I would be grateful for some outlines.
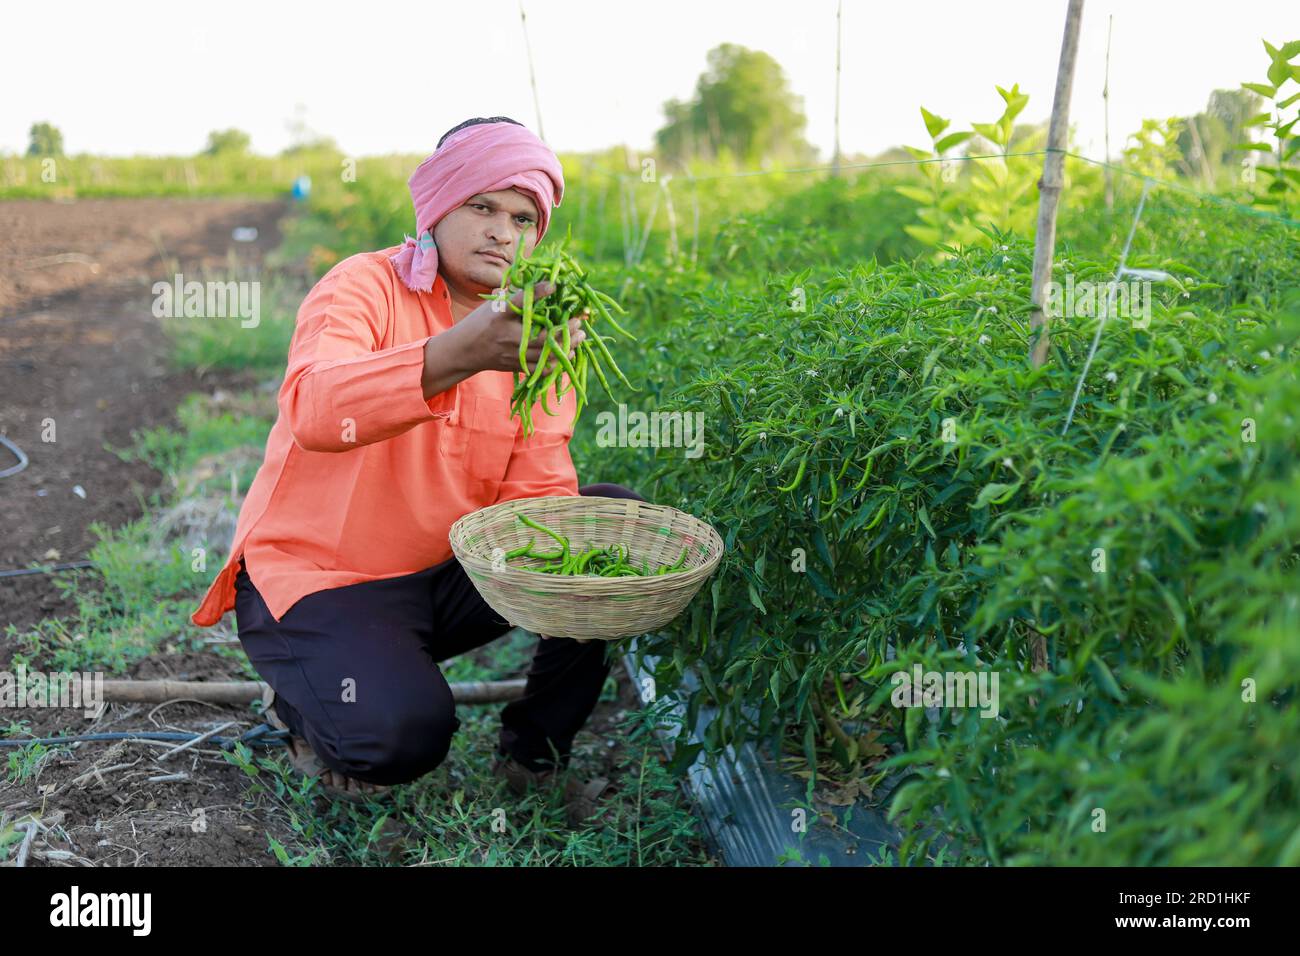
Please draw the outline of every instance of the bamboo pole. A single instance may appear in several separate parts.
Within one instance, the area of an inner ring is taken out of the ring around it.
[[[834,142],[834,149],[831,176],[838,177],[840,173],[841,150],[840,145],[840,109],[841,75],[842,21],[842,0],[837,5],[836,63],[835,80]]]
[[[1104,133],[1105,153],[1104,158],[1106,162],[1104,169],[1105,195],[1105,206],[1108,212],[1113,211],[1113,175],[1110,165],[1109,112],[1109,70],[1113,21],[1113,13],[1108,18],[1108,27],[1104,82],[1102,94],[1104,105]]]
[[[1045,361],[1049,345],[1049,323],[1044,307],[1046,286],[1051,276],[1058,204],[1063,183],[1064,153],[1068,134],[1068,115],[1084,0],[1069,0],[1060,57],[1043,174],[1039,182],[1040,198],[1036,232],[1031,291],[1031,335],[1038,333],[1031,350],[1032,365],[1037,369]]]
[[[259,681],[225,682],[201,682],[163,679],[159,680],[104,680],[102,684],[103,699],[107,701],[153,703],[178,699],[196,700],[215,703],[242,704],[261,699],[266,685]],[[526,679],[521,678],[503,681],[484,681],[453,683],[449,685],[455,702],[459,704],[479,704],[509,701],[523,696]]]
[[[545,138],[540,107],[540,103],[535,76],[533,58],[526,23],[526,17],[522,1],[520,0],[519,7],[521,21],[529,67],[530,81],[534,100],[538,126],[538,137],[545,143]]]

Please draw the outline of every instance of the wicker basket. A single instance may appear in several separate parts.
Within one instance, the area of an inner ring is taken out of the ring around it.
[[[488,605],[511,624],[550,637],[613,639],[652,632],[678,617],[716,568],[725,548],[714,527],[674,508],[628,499],[585,496],[552,496],[511,500],[463,516],[453,524],[449,534],[452,551]],[[520,513],[569,538],[574,548],[626,544],[632,562],[655,568],[678,561],[683,547],[688,548],[683,570],[659,575],[616,577],[555,575],[523,569],[531,562],[515,558],[506,566],[500,556],[535,539],[541,549],[551,540],[516,519]]]

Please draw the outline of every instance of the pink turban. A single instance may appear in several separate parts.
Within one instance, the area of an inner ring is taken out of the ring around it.
[[[538,213],[536,241],[540,241],[548,229],[551,207],[560,205],[564,188],[562,168],[554,152],[532,132],[518,124],[501,122],[472,125],[454,133],[416,169],[408,181],[415,213],[418,240],[406,236],[401,250],[390,258],[403,282],[414,291],[431,291],[437,273],[438,255],[430,230],[446,215],[474,195],[513,187],[533,197]]]

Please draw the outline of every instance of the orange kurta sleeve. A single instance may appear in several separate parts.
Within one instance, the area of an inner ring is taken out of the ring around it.
[[[278,403],[294,442],[307,452],[345,452],[399,435],[416,425],[450,415],[455,406],[457,385],[425,400],[421,391],[426,338],[387,348],[392,339],[389,323],[394,303],[387,301],[387,283],[378,280],[377,270],[384,268],[372,259],[360,258],[316,285],[301,305]]]

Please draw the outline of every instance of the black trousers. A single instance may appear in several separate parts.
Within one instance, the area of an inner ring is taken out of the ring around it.
[[[275,691],[275,711],[295,735],[304,738],[329,768],[365,782],[387,785],[409,782],[433,770],[445,759],[460,722],[439,663],[498,638],[511,626],[489,608],[454,558],[414,574],[324,590],[303,597],[276,623],[242,565],[235,582],[238,637],[254,668]],[[568,765],[573,738],[592,713],[611,668],[606,641],[581,642],[557,635],[540,641],[527,677],[525,695],[502,709],[498,753],[509,755],[533,770]],[[579,488],[582,495],[645,499],[620,485],[596,484]]]

